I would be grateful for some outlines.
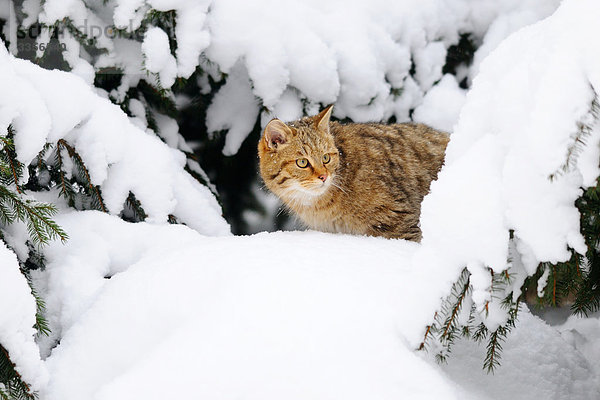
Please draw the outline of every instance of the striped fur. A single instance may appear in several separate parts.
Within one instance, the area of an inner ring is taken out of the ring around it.
[[[343,124],[328,121],[331,111],[331,106],[318,115],[285,124],[278,120],[273,120],[266,127],[258,147],[261,175],[267,187],[274,193],[310,228],[323,231],[397,238],[419,241],[422,236],[419,226],[420,206],[423,198],[428,192],[431,181],[435,180],[444,160],[445,149],[449,139],[448,135],[421,124]],[[309,166],[301,169],[295,161],[299,158],[308,158]],[[323,154],[330,154],[330,162],[323,163]],[[324,174],[328,179],[322,181]]]

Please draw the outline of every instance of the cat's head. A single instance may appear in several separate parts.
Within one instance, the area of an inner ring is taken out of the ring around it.
[[[285,201],[294,201],[304,204],[309,204],[334,186],[334,181],[339,163],[339,153],[334,143],[334,139],[330,131],[329,123],[332,106],[330,106],[316,116],[308,117],[287,124],[277,119],[271,120],[265,128],[258,147],[261,174],[268,188]]]

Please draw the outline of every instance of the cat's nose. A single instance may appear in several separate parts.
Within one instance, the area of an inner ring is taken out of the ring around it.
[[[324,173],[320,175],[319,174],[318,179],[319,179],[323,182],[325,182],[327,180],[328,176],[326,173]]]

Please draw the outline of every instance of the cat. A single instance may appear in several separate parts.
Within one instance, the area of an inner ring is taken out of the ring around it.
[[[421,202],[443,164],[449,135],[422,124],[408,123],[399,124],[355,123],[342,124],[330,120],[332,105],[317,115],[286,123],[274,118],[267,124],[258,145],[260,173],[267,188],[279,197],[290,210],[309,228],[321,231],[405,239],[420,242],[421,234],[419,223]]]

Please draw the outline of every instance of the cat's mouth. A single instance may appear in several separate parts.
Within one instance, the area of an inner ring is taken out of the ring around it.
[[[312,192],[319,196],[323,194],[328,190],[331,185],[330,186],[330,181],[325,181],[327,182],[320,182],[316,183],[312,189]]]
[[[316,198],[325,194],[332,184],[331,179],[327,179],[324,183],[320,180],[310,181],[305,183],[301,183],[295,182],[286,190],[286,195],[292,199],[299,202],[303,204],[309,204],[313,202]]]
[[[332,181],[331,177],[329,177],[331,178],[324,181],[319,180],[321,179],[317,179],[310,181],[307,185],[307,189],[315,196],[319,196],[323,194],[331,187]]]

